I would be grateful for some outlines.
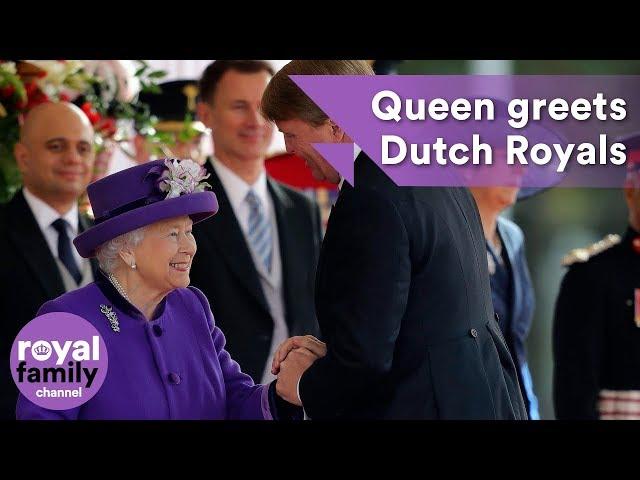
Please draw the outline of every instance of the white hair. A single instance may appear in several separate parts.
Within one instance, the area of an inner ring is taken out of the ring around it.
[[[96,255],[101,269],[108,274],[113,272],[117,266],[120,258],[119,254],[122,249],[127,247],[134,248],[140,244],[144,237],[145,227],[142,227],[126,233],[106,242],[99,247],[96,252]]]

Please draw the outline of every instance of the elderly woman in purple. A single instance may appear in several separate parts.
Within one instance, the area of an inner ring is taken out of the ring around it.
[[[215,214],[218,208],[215,193],[206,190],[204,170],[192,160],[157,160],[113,174],[90,185],[88,191],[95,216],[95,225],[77,237],[73,243],[84,258],[96,256],[101,268],[95,282],[44,304],[38,314],[60,311],[76,314],[90,322],[97,328],[106,344],[109,356],[109,366],[105,381],[95,396],[78,408],[58,411],[41,408],[20,395],[17,406],[17,419],[263,419],[302,418],[302,410],[277,397],[275,382],[269,385],[255,385],[225,350],[225,337],[215,323],[207,298],[197,289],[189,286],[189,271],[197,248],[192,232],[192,225]]]

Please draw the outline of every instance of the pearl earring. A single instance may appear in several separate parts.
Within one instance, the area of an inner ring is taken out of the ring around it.
[[[137,267],[135,263],[134,262],[131,266],[132,269],[136,269]]]

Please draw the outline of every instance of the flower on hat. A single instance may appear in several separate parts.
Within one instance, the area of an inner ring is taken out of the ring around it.
[[[207,187],[211,189],[211,185],[203,181],[210,176],[202,166],[190,159],[179,160],[175,159],[166,159],[164,163],[166,168],[160,177],[159,184],[160,191],[167,192],[165,199],[169,199],[178,197],[183,194],[203,192]]]

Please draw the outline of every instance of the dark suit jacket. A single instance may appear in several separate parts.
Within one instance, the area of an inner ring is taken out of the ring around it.
[[[198,249],[191,269],[191,283],[202,290],[210,302],[216,323],[224,332],[227,342],[227,350],[240,365],[243,371],[251,376],[256,382],[260,382],[269,353],[274,325],[260,282],[259,276],[240,227],[224,189],[211,164],[207,161],[206,166],[211,175],[208,180],[218,198],[219,210],[215,216],[193,227]],[[282,265],[284,299],[286,320],[291,336],[309,334],[318,336],[318,328],[314,310],[314,279],[322,235],[320,215],[317,205],[301,193],[268,178],[268,188],[275,207]]]
[[[317,273],[316,296],[317,313],[323,339],[328,345],[328,354],[313,364],[302,376],[299,387],[302,402],[310,418],[441,419],[523,419],[526,414],[513,362],[494,316],[491,299],[484,236],[478,211],[470,192],[463,188],[399,188],[362,152],[355,162],[356,188],[345,183],[330,216],[324,239]]]
[[[0,418],[15,419],[15,409],[17,397],[17,390],[10,374],[9,363],[10,350],[14,339],[22,327],[36,316],[38,310],[42,304],[65,293],[64,286],[55,259],[20,189],[6,205],[0,205],[0,253],[2,257],[2,267],[0,273]],[[83,231],[89,227],[89,219],[80,215],[79,230]],[[95,274],[96,264],[93,260],[92,265]]]
[[[526,341],[532,322],[535,306],[535,298],[529,270],[525,254],[524,237],[522,230],[514,222],[502,217],[498,217],[497,227],[509,260],[511,275],[511,302],[509,332],[505,335],[514,361],[518,369],[520,384],[529,416],[539,417],[538,402],[533,389],[532,379],[527,360]]]

